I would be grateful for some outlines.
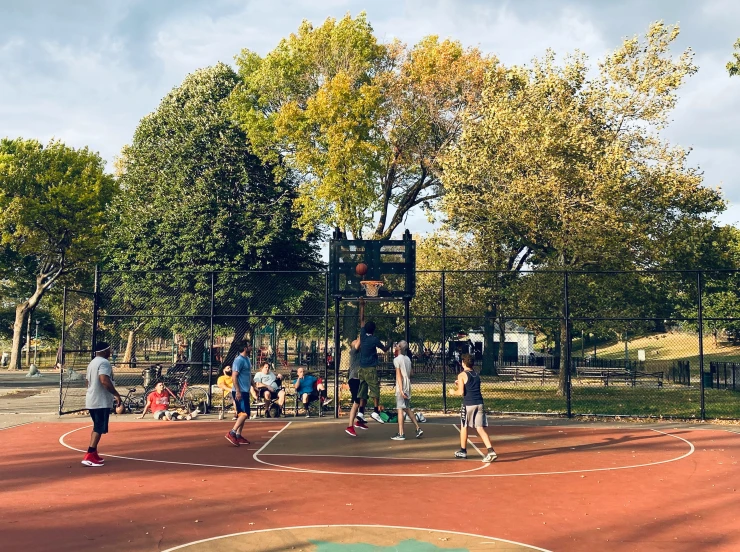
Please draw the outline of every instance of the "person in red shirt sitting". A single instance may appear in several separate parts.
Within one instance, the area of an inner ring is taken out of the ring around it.
[[[170,398],[175,395],[160,381],[155,385],[155,389],[147,395],[147,401],[143,412],[140,418],[143,418],[150,409],[154,417],[157,421],[165,418],[169,421],[176,420],[180,417],[178,412],[169,410]]]

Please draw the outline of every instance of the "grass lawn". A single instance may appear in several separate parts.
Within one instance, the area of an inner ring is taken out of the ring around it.
[[[575,383],[572,389],[572,412],[577,415],[656,416],[696,419],[700,418],[700,393],[698,385],[690,387],[666,384],[661,388],[655,386],[597,385],[593,384],[581,385]],[[555,385],[487,381],[481,386],[487,409],[494,412],[566,414],[566,399],[558,395]],[[706,389],[705,408],[707,419],[724,418],[740,418],[740,392],[711,389]],[[412,408],[424,411],[439,411],[443,409],[442,383],[419,383],[412,386]],[[392,388],[382,387],[381,392],[381,403],[387,408],[393,408],[395,400]],[[462,398],[448,394],[446,405],[448,411],[456,412],[460,407]],[[348,406],[350,398],[348,391],[342,395],[342,406]],[[448,393],[455,385],[448,384]]]
[[[698,367],[699,359],[699,345],[698,334],[694,334],[682,332],[667,332],[669,333],[653,334],[628,341],[628,356],[630,360],[637,360],[638,350],[643,349],[646,355],[646,361],[657,360],[690,360],[693,367]],[[704,336],[703,345],[705,363],[708,367],[709,362],[740,362],[740,346],[720,342],[715,345],[712,334]],[[624,342],[615,342],[608,345],[597,348],[597,357],[611,359],[624,359]],[[580,356],[580,345],[577,341],[573,347],[573,354]],[[586,348],[585,355],[592,354],[593,350]]]

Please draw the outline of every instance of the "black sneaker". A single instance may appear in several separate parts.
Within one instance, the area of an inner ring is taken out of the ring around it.
[[[463,449],[461,449],[457,451],[454,456],[459,459],[466,459],[467,457],[467,451]]]

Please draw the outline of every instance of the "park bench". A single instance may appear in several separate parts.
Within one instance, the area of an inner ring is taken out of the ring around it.
[[[541,366],[528,366],[512,365],[510,366],[501,366],[497,368],[497,375],[503,377],[511,377],[515,383],[522,381],[526,381],[539,380],[544,385],[545,381],[552,378],[557,378],[558,371]]]
[[[639,383],[654,383],[659,387],[663,387],[663,379],[664,375],[662,371],[656,372],[647,372],[635,371],[620,367],[578,367],[576,370],[576,378],[581,379],[601,380],[606,387],[612,383],[621,383],[628,384],[634,387]]]

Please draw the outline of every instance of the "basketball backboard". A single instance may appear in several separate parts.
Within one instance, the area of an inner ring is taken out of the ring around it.
[[[330,243],[330,292],[333,297],[346,300],[355,299],[361,297],[368,298],[360,282],[369,280],[382,281],[383,285],[378,293],[377,300],[397,300],[410,299],[415,295],[416,279],[416,245],[409,231],[405,232],[402,240],[345,240],[340,230],[336,228]],[[367,273],[363,275],[356,274],[356,266],[361,263],[367,264]]]

